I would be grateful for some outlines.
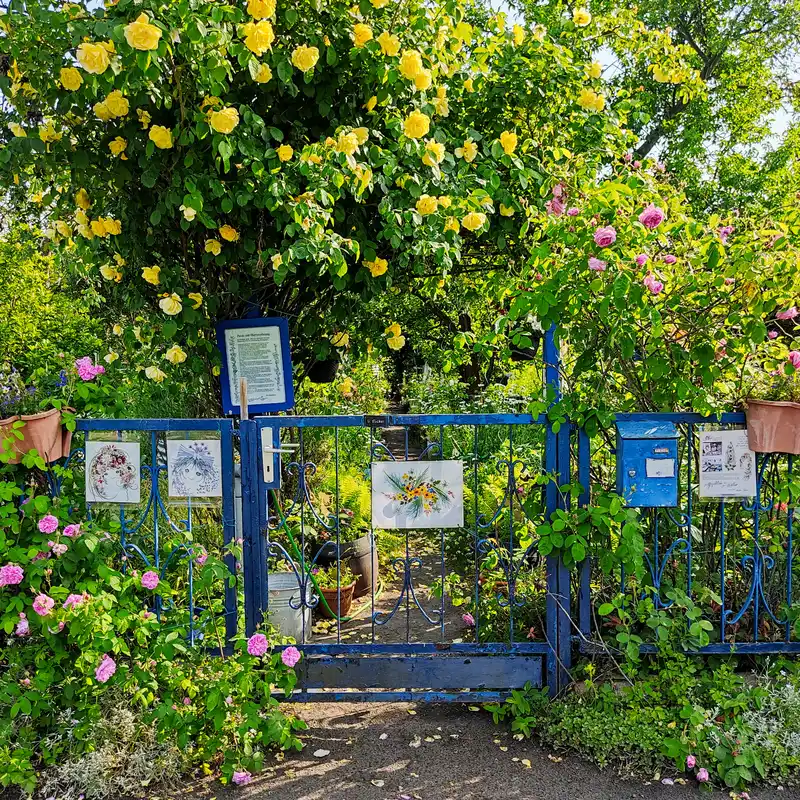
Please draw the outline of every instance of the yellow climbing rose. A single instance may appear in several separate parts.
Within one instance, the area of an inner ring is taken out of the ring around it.
[[[104,100],[93,105],[93,110],[96,116],[102,121],[108,121],[113,118],[113,114]]]
[[[118,336],[122,335],[124,329],[121,325],[117,323],[112,328],[112,332],[113,334]]]
[[[462,226],[467,229],[474,232],[483,226],[487,221],[487,217],[484,213],[478,212],[470,212],[464,216],[461,221]]]
[[[123,138],[118,136],[113,140],[108,145],[111,152],[113,156],[119,156],[124,153],[127,147],[127,141]]]
[[[460,224],[458,220],[454,217],[448,217],[445,224],[444,228],[445,232],[449,231],[453,231],[457,233],[460,231]]]
[[[377,104],[377,96],[373,94],[368,100],[364,107],[369,112],[373,111]]]
[[[159,266],[155,265],[151,267],[144,267],[142,270],[142,278],[147,282],[153,285],[159,285],[160,281],[160,277],[159,277],[161,269]]]
[[[369,137],[369,132],[368,128],[364,127],[357,127],[359,128],[354,128],[352,132],[355,136],[359,145],[362,145],[366,143]]]
[[[349,334],[345,332],[339,332],[334,334],[331,338],[331,343],[334,347],[341,348],[349,346]]]
[[[432,84],[432,76],[431,71],[427,69],[424,69],[418,73],[414,80],[415,89],[419,91],[426,91]]]
[[[44,124],[40,125],[38,131],[40,140],[45,143],[51,143],[59,141],[62,137],[63,134],[55,129],[54,121],[50,120],[45,120]]]
[[[378,277],[388,271],[388,261],[380,257],[376,256],[375,261],[370,261],[364,260],[364,264],[369,270],[373,278],[374,277]]]
[[[319,52],[318,48],[305,45],[300,45],[292,52],[292,64],[301,71],[305,73],[313,68],[319,60]]]
[[[399,65],[400,73],[407,79],[413,81],[424,69],[422,58],[419,52],[415,50],[409,50],[403,52],[400,58]]]
[[[429,139],[426,143],[426,149],[425,154],[423,157],[423,163],[428,166],[434,167],[441,163],[445,155],[445,148],[444,144],[435,141],[435,139]]]
[[[22,138],[26,138],[27,134],[23,127],[18,123],[13,122],[8,124],[9,129],[15,137]]]
[[[215,256],[220,254],[222,248],[221,244],[218,240],[214,239],[207,239],[205,243],[205,252],[211,253]]]
[[[276,4],[275,0],[248,0],[247,9],[247,13],[251,16],[257,19],[262,19],[274,16],[276,8]]]
[[[152,380],[157,383],[163,382],[167,376],[161,369],[156,366],[152,365],[145,368],[145,375],[148,379]]]
[[[576,9],[573,13],[573,23],[579,27],[584,27],[590,24],[592,19],[591,13],[585,9]]]
[[[101,218],[104,227],[105,233],[112,235],[119,235],[121,232],[121,222],[118,220],[110,218]]]
[[[159,306],[164,313],[171,316],[179,314],[182,309],[182,304],[180,296],[173,292],[172,294],[162,298],[159,302]]]
[[[524,42],[525,36],[525,31],[523,27],[517,24],[515,24],[512,29],[512,33],[513,39],[515,46],[520,46]]]
[[[426,115],[418,110],[414,110],[404,121],[403,129],[406,136],[415,139],[421,138],[428,134],[430,127],[430,118]]]
[[[423,216],[436,213],[438,206],[438,199],[427,194],[423,194],[417,201],[416,205],[416,209],[419,214]]]
[[[478,153],[478,148],[476,143],[470,138],[467,138],[464,142],[461,148],[456,148],[455,153],[456,156],[462,158],[466,161],[471,163],[476,157]]]
[[[379,35],[376,40],[380,46],[383,55],[393,57],[397,56],[400,50],[400,39],[395,35],[385,31]]]
[[[273,75],[271,68],[266,64],[261,64],[255,77],[254,80],[259,83],[266,83],[270,81]]]
[[[149,113],[145,110],[141,109],[137,109],[136,111],[138,119],[142,126],[142,129],[146,129],[151,121],[151,117]]]
[[[111,351],[104,356],[104,361],[108,364],[113,363],[119,359],[119,354],[113,351]]]
[[[100,267],[100,272],[103,278],[107,280],[115,280],[118,274],[121,275],[116,268],[109,264],[107,264]]]
[[[99,237],[104,238],[108,235],[106,231],[102,219],[91,220],[90,226],[91,230],[94,235]]]
[[[387,345],[394,350],[400,350],[405,344],[405,338],[402,334],[400,325],[395,322],[388,326],[385,331],[385,335],[387,336]]]
[[[270,48],[275,38],[274,30],[271,23],[267,20],[262,20],[256,23],[251,22],[244,25],[242,29],[245,36],[244,42],[246,47],[257,56],[261,56],[264,52]]]
[[[387,6],[391,0],[370,0],[372,6],[376,9],[381,9]]]
[[[597,93],[588,87],[584,87],[579,94],[577,101],[578,105],[582,108],[599,112],[603,110],[605,103],[605,99],[603,95]]]
[[[474,79],[470,77],[465,80],[463,84],[466,91],[470,93],[474,93]]]
[[[284,144],[277,148],[276,152],[280,161],[283,162],[289,161],[292,157],[294,152],[292,147],[288,144]]]
[[[75,91],[79,89],[83,82],[83,79],[79,71],[73,67],[67,67],[60,70],[60,83],[67,91]]]
[[[167,350],[165,354],[166,360],[175,365],[185,362],[187,359],[187,354],[179,345],[175,344]]]
[[[593,79],[597,79],[601,77],[602,71],[602,65],[598,62],[594,60],[586,69],[586,77]]]
[[[56,220],[55,225],[56,231],[63,237],[69,237],[72,232],[70,227],[68,223],[63,220]]]
[[[162,33],[161,29],[151,24],[148,17],[145,13],[141,13],[137,19],[125,26],[124,33],[126,40],[131,47],[135,49],[144,51],[157,49]]]
[[[203,297],[201,293],[192,292],[187,295],[189,300],[191,300],[193,305],[193,309],[198,310],[202,305],[203,301]]]
[[[85,42],[78,47],[76,53],[76,57],[79,64],[84,70],[92,74],[103,74],[110,64],[110,59],[108,50],[102,44]]]
[[[517,146],[518,140],[517,134],[507,131],[503,131],[500,136],[500,143],[506,155],[510,155],[513,154]]]
[[[165,127],[158,125],[153,125],[149,131],[149,139],[154,142],[155,146],[161,149],[169,149],[173,146],[171,130]]]
[[[362,23],[359,23],[353,26],[353,36],[354,46],[357,48],[362,48],[367,42],[373,38],[373,32],[370,26]]]
[[[336,141],[336,150],[347,155],[353,155],[359,145],[358,138],[353,132],[345,134],[340,134]]]
[[[212,111],[209,115],[209,125],[216,131],[223,134],[228,134],[232,132],[239,123],[239,115],[237,110],[233,106],[225,107],[218,111]]]
[[[236,242],[239,238],[239,234],[236,229],[229,225],[225,224],[219,228],[219,232],[222,238],[227,241],[232,242]]]
[[[509,217],[514,215],[515,209],[512,207],[507,206],[501,203],[499,206],[500,213],[502,216]]]

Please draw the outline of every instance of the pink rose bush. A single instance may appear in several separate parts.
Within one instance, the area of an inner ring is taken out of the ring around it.
[[[595,232],[593,237],[596,244],[600,247],[608,247],[615,243],[617,238],[617,234],[616,229],[612,226],[606,226],[597,229]]]
[[[666,216],[663,210],[652,203],[645,208],[639,216],[638,219],[640,223],[650,230],[654,230],[656,228],[665,220]]]
[[[293,646],[289,646],[282,651],[281,655],[281,659],[284,665],[290,668],[294,668],[301,658],[301,654],[297,648]]]
[[[9,563],[0,568],[0,587],[18,585],[24,580],[24,570],[18,565]]]
[[[94,380],[97,376],[105,373],[105,368],[101,365],[95,365],[89,356],[85,356],[75,361],[75,368],[81,380],[86,382]]]
[[[58,519],[55,516],[48,514],[38,521],[38,528],[41,533],[50,534],[54,533],[58,529],[59,525]]]
[[[606,270],[607,264],[606,262],[595,257],[590,257],[588,260],[588,265],[590,270],[597,271],[601,272]]]
[[[260,657],[266,654],[269,648],[269,642],[264,634],[260,633],[256,633],[249,638],[247,644],[247,651],[250,655]]]
[[[98,682],[105,683],[110,680],[117,670],[117,665],[113,658],[107,654],[105,654],[95,670],[95,676]]]
[[[153,590],[156,589],[160,581],[158,573],[151,570],[149,570],[141,575],[141,586],[149,590]]]
[[[36,597],[33,603],[33,609],[40,617],[48,616],[51,612],[55,603],[54,599],[43,593],[39,593]]]

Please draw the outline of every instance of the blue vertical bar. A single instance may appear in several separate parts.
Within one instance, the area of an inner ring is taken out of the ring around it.
[[[791,489],[793,474],[793,455],[788,455],[788,477],[789,489],[787,519],[788,535],[786,563],[787,565],[787,607],[791,608],[793,600],[793,577],[792,573],[793,567],[793,510],[792,506],[793,500]],[[792,624],[787,621],[785,638],[788,643],[791,639]]]
[[[559,690],[570,682],[569,670],[571,666],[571,599],[570,570],[564,565],[563,558],[558,558],[558,655],[559,663],[558,680]],[[558,444],[558,467],[559,485],[563,486],[570,483],[571,468],[570,442],[572,425],[564,422],[557,434]],[[569,493],[558,491],[559,506],[565,510],[569,510],[571,499]]]
[[[260,483],[258,472],[257,423],[252,420],[240,420],[241,449],[242,515],[244,546],[245,623],[246,634],[250,636],[262,621],[266,606],[266,587],[264,583],[264,576],[266,569],[266,556],[264,539],[261,533],[258,494]]]
[[[720,642],[725,643],[726,623],[726,590],[725,581],[726,559],[725,548],[726,544],[725,535],[725,502],[723,498],[720,504],[720,590],[721,609],[720,630]]]
[[[588,552],[586,557],[580,566],[579,613],[579,627],[582,634],[586,636],[591,634],[591,556]],[[590,501],[590,474],[591,442],[589,437],[583,428],[578,428],[578,480],[582,488],[578,501],[580,507],[587,507]]]
[[[687,488],[687,515],[686,540],[688,544],[687,553],[687,593],[691,598],[692,590],[693,550],[693,520],[692,499],[693,495],[692,478],[694,434],[694,425],[689,423],[687,429],[687,479],[688,483]]]
[[[237,572],[236,556],[230,550],[236,536],[235,505],[233,428],[232,420],[220,420],[222,475],[222,515],[224,554],[223,560],[231,575],[236,576]],[[237,594],[236,584],[231,585],[226,581],[224,592],[225,630],[226,639],[229,644],[237,632],[238,621]]]

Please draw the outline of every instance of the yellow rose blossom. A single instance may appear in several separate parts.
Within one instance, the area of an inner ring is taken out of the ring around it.
[[[385,31],[379,35],[376,40],[380,46],[382,54],[386,56],[395,57],[399,53],[401,44],[398,36],[389,33]]]
[[[73,67],[67,67],[60,70],[60,82],[64,89],[71,91],[77,91],[83,83],[83,79],[79,71]]]
[[[584,27],[590,24],[592,19],[591,13],[585,9],[576,9],[573,13],[572,19],[574,24],[579,27]]]
[[[110,59],[108,50],[102,44],[85,42],[80,45],[76,52],[76,57],[79,64],[84,70],[92,74],[103,74],[110,64]]]
[[[141,13],[137,19],[125,26],[124,33],[127,43],[134,49],[145,51],[157,49],[162,33],[161,29],[151,24],[148,17],[145,13]]]
[[[102,219],[91,220],[90,226],[92,233],[96,236],[101,238],[105,238],[108,234],[105,229]]]
[[[104,360],[107,364],[111,364],[119,359],[119,354],[113,351],[112,351],[104,356]]]
[[[75,198],[75,205],[84,210],[88,210],[91,204],[91,202],[88,194],[84,188],[80,188],[76,193]]]
[[[510,155],[513,154],[517,146],[518,140],[517,134],[507,131],[503,131],[500,136],[500,143],[506,155]]]
[[[446,96],[446,92],[447,90],[445,86],[439,86],[437,90],[437,96],[432,101],[438,115],[446,118],[449,114],[449,105]]]
[[[385,329],[385,334],[387,337],[387,345],[394,350],[400,350],[405,344],[405,338],[402,334],[400,325],[397,323],[393,323]]]
[[[359,146],[366,143],[369,137],[369,132],[368,128],[364,127],[360,127],[353,129],[352,133],[355,135]]]
[[[422,112],[415,110],[404,120],[403,129],[406,136],[415,139],[421,138],[428,134],[430,127],[430,118]]]
[[[352,33],[355,48],[362,48],[367,42],[373,38],[373,31],[368,25],[361,23],[354,25]]]
[[[431,71],[427,69],[423,69],[414,79],[415,89],[419,91],[426,91],[432,84],[432,78]]]
[[[376,9],[381,9],[385,7],[389,4],[390,0],[370,0],[372,6]]]
[[[445,195],[438,196],[438,202],[440,207],[445,209],[449,208],[452,204],[452,200],[449,196]]]
[[[119,235],[121,232],[121,221],[110,218],[101,218],[104,228],[106,233],[112,235]]]
[[[94,238],[94,234],[89,226],[82,224],[78,226],[78,233],[85,238],[90,240]]]
[[[53,143],[59,141],[62,137],[62,133],[56,130],[54,126],[54,122],[51,120],[46,120],[44,124],[40,125],[38,131],[40,140],[45,143]]]
[[[426,140],[426,149],[422,160],[425,165],[432,167],[434,167],[441,163],[445,155],[445,148],[444,144],[437,142],[433,139]]]
[[[184,218],[188,221],[193,221],[196,217],[197,211],[193,207],[182,205],[178,208],[183,214]]]
[[[153,285],[160,285],[160,277],[159,277],[161,269],[159,266],[155,265],[151,267],[146,267],[142,269],[142,278],[147,282]]]
[[[163,382],[167,376],[161,369],[156,366],[152,365],[146,368],[144,372],[146,377],[151,380],[157,383]]]
[[[388,260],[376,256],[375,261],[370,261],[364,260],[364,264],[369,270],[372,276],[376,278],[388,271]]]
[[[470,212],[462,218],[461,223],[464,228],[474,232],[483,226],[487,221],[487,217],[484,213],[478,212]]]
[[[192,308],[196,310],[202,306],[203,301],[203,297],[201,293],[192,292],[187,295],[188,299],[192,301]]]
[[[145,110],[141,109],[137,109],[136,111],[138,119],[141,124],[143,129],[146,129],[149,125],[151,121],[151,117],[149,113]]]
[[[300,45],[292,52],[292,64],[301,71],[305,73],[313,68],[319,60],[319,51],[316,47],[304,45]]]
[[[523,44],[525,37],[525,32],[524,28],[517,24],[515,24],[512,29],[512,34],[515,47]]]
[[[107,264],[100,267],[100,272],[103,278],[107,280],[115,280],[118,274],[120,274],[116,268],[111,265]]]
[[[339,392],[345,397],[351,397],[355,390],[355,384],[353,380],[348,376],[342,382],[338,387]]]
[[[377,96],[373,95],[374,96],[370,97],[364,107],[365,107],[368,112],[372,112],[376,106],[378,100]]]
[[[78,224],[88,226],[89,222],[89,219],[86,214],[82,210],[78,210],[75,215],[75,218]]]
[[[175,293],[173,293],[163,298],[159,301],[159,306],[164,313],[171,316],[174,316],[180,313],[182,309],[182,304],[180,296]]]
[[[259,83],[266,83],[270,81],[273,75],[271,68],[266,64],[261,64],[255,77],[254,80]]]
[[[423,194],[417,201],[416,205],[416,209],[419,214],[423,216],[436,213],[438,206],[438,199],[427,194]]]
[[[279,253],[275,253],[271,258],[272,269],[276,269],[283,264],[283,256]]]
[[[149,139],[154,142],[155,146],[161,149],[169,149],[173,146],[171,130],[161,125],[155,125],[150,128],[149,135]]]
[[[232,242],[236,242],[239,238],[239,234],[236,229],[229,225],[225,224],[219,228],[219,232],[222,238],[227,241]]]
[[[264,19],[274,16],[276,9],[276,4],[275,0],[248,0],[247,9],[247,13],[256,19]]]
[[[331,343],[334,347],[341,348],[347,347],[349,344],[349,334],[345,332],[339,332],[334,334],[331,338]]]
[[[93,105],[93,111],[98,118],[102,121],[108,121],[115,117],[104,100]]]
[[[113,140],[108,145],[112,155],[117,156],[123,154],[127,147],[127,141],[123,138],[118,136]]]
[[[478,153],[478,148],[476,143],[472,139],[468,138],[464,142],[461,148],[456,148],[455,153],[456,156],[461,158],[470,163],[475,160]]]
[[[63,237],[67,237],[71,236],[72,231],[70,226],[63,220],[57,220],[55,223],[55,228],[58,233]]]
[[[275,38],[274,30],[271,23],[267,20],[262,20],[256,23],[250,22],[243,26],[243,32],[245,36],[244,44],[252,52],[258,56],[260,56],[270,48]]]
[[[345,134],[340,134],[336,142],[336,150],[347,155],[353,155],[355,152],[359,144],[357,136],[353,133],[349,133]]]
[[[580,91],[577,101],[578,105],[582,108],[599,112],[603,110],[605,103],[605,99],[602,95],[595,92],[591,89],[586,87]]]
[[[474,92],[474,79],[470,77],[465,80],[463,85],[465,90],[470,93]]]
[[[218,240],[214,239],[207,239],[205,243],[205,252],[211,253],[215,256],[220,254],[222,248],[221,244]]]
[[[400,73],[407,79],[413,81],[424,69],[422,58],[419,52],[414,49],[409,51],[404,51],[400,57],[399,66]]]
[[[547,29],[543,25],[539,24],[534,26],[532,35],[534,40],[538,42],[543,42],[546,35]]]
[[[113,257],[118,266],[122,267],[126,265],[126,260],[119,253],[115,253]]]
[[[187,354],[179,345],[175,344],[167,350],[164,358],[174,365],[182,363],[187,360]]]
[[[123,331],[123,327],[120,324],[116,323],[112,328],[112,333],[117,336],[122,335]]]
[[[283,162],[289,161],[292,157],[294,152],[292,147],[287,144],[283,144],[277,148],[276,152],[280,161]]]
[[[26,138],[27,134],[23,127],[18,123],[13,122],[8,124],[9,129],[15,137],[20,138]]]
[[[212,129],[223,134],[229,134],[236,128],[240,120],[238,112],[233,106],[223,108],[218,111],[212,111],[209,115],[209,124]]]
[[[444,228],[445,232],[449,231],[453,231],[457,233],[460,231],[460,224],[458,220],[454,217],[448,217],[445,224]]]
[[[595,61],[588,65],[586,69],[586,74],[587,78],[594,79],[599,79],[602,73],[602,65],[598,62]]]

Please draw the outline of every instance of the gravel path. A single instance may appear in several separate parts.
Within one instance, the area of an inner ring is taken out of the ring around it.
[[[240,789],[221,789],[218,785],[198,786],[191,796],[208,800],[349,800],[635,800],[684,800],[689,797],[722,800],[728,793],[699,792],[696,785],[663,786],[660,782],[623,781],[609,770],[602,772],[574,756],[557,757],[527,741],[517,742],[485,712],[471,712],[463,706],[367,703],[363,704],[311,704],[294,708],[310,725],[304,751],[275,762],[249,785]],[[779,790],[750,791],[751,800],[785,800],[800,798],[798,789]]]

